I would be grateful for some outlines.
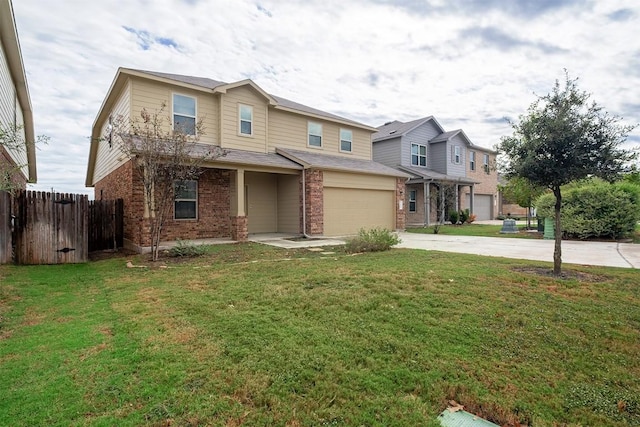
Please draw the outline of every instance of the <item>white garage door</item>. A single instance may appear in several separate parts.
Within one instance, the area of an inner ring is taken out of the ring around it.
[[[356,234],[362,228],[382,227],[391,230],[395,230],[395,191],[379,190],[325,187],[323,191],[324,236],[339,236]]]
[[[473,212],[476,216],[476,220],[488,220],[493,219],[492,211],[493,201],[493,196],[491,195],[474,194],[474,207]],[[470,201],[469,203],[470,196],[468,193],[466,199],[466,206],[470,206]]]

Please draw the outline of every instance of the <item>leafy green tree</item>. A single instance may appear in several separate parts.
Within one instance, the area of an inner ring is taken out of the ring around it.
[[[546,191],[546,187],[538,185],[536,185],[527,179],[522,177],[514,177],[505,184],[503,185],[499,185],[499,189],[502,193],[504,198],[516,203],[520,206],[527,209],[527,228],[530,228],[530,212],[534,202],[540,195]]]
[[[561,226],[561,211],[562,201],[561,186],[570,182],[590,176],[598,176],[609,181],[617,179],[636,155],[631,151],[620,147],[635,126],[620,125],[621,118],[607,114],[596,102],[590,100],[591,95],[578,89],[577,79],[571,80],[566,72],[564,86],[557,80],[551,93],[541,96],[531,104],[526,114],[520,116],[518,122],[511,123],[513,134],[502,138],[498,148],[508,159],[503,172],[508,179],[518,177],[526,179],[535,185],[549,188],[555,196],[554,212],[555,216],[554,275],[560,275],[562,266],[561,249],[562,231]]]

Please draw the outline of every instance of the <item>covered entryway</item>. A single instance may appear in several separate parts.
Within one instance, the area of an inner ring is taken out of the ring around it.
[[[276,232],[287,233],[300,233],[299,184],[299,176],[257,172],[245,172],[245,189],[247,224],[248,232],[252,234],[259,233],[272,233]]]
[[[488,220],[493,219],[493,195],[474,194],[474,203],[473,212],[476,216],[476,220]],[[466,206],[470,206],[470,196],[468,193],[466,196]]]
[[[324,174],[323,203],[324,236],[339,236],[356,234],[361,228],[369,229],[376,227],[386,228],[393,231],[396,227],[395,222],[395,177],[365,175],[326,171]]]

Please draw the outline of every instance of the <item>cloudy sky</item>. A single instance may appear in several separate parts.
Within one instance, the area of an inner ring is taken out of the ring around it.
[[[512,133],[504,118],[517,119],[538,96],[550,92],[556,79],[563,80],[565,68],[607,111],[623,117],[626,124],[640,123],[640,4],[633,0],[162,0],[55,0],[12,0],[34,112],[36,132],[52,139],[37,152],[38,182],[31,189],[93,194],[93,190],[84,187],[91,125],[119,66],[205,77],[227,82],[250,78],[267,92],[374,126],[393,120],[405,121],[432,115],[448,130],[462,128],[475,144],[492,148],[502,136]],[[629,146],[640,146],[640,129],[636,129],[629,137]]]

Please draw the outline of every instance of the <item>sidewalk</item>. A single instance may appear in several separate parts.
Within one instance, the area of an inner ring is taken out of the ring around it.
[[[499,257],[553,262],[554,240],[524,239],[444,235],[401,232],[397,234],[403,241],[395,247],[405,248],[444,251]],[[562,245],[562,263],[630,268],[640,268],[640,245],[629,243],[605,242],[591,242],[563,240]]]

